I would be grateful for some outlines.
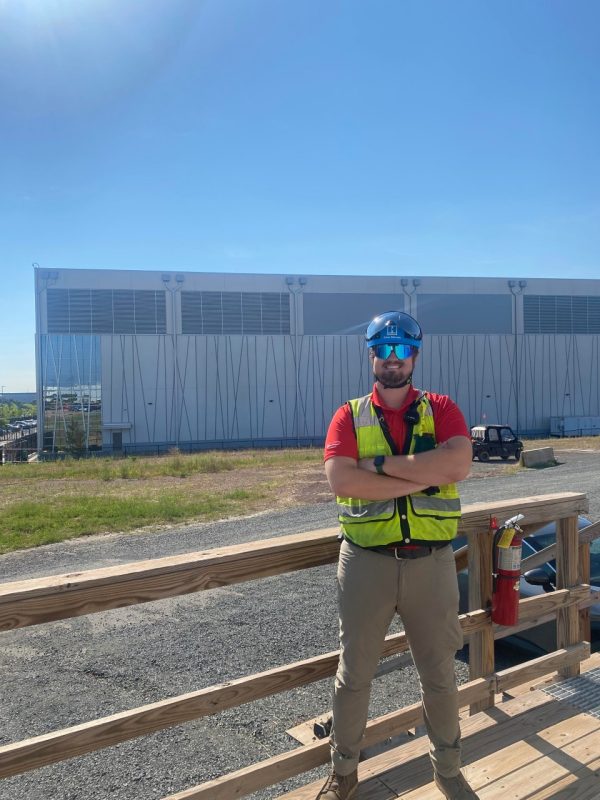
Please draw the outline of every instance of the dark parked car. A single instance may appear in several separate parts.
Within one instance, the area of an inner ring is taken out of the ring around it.
[[[556,647],[556,622],[549,622],[524,630],[502,640],[507,643],[538,655],[554,651]],[[553,560],[522,575],[520,583],[520,593],[523,598],[542,594],[555,590],[556,574],[556,564]],[[556,539],[555,524],[549,523],[533,535],[523,539],[522,554],[523,559],[555,543]],[[590,546],[590,585],[596,590],[600,589],[600,539],[595,539]],[[590,609],[592,650],[600,650],[600,604],[594,604]],[[460,612],[465,613],[468,609],[468,574],[466,570],[458,574],[460,594]],[[458,549],[467,543],[466,537],[460,537],[453,541],[453,549]],[[579,526],[580,531],[589,525],[591,521],[580,515]]]
[[[519,461],[523,447],[522,441],[518,439],[512,430],[508,425],[493,424],[471,427],[471,439],[473,450],[473,459],[477,458],[480,462],[486,462],[491,457],[499,457],[507,461],[511,456]]]

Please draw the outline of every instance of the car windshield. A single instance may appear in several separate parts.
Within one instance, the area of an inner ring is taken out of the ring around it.
[[[509,442],[516,440],[514,439],[516,438],[511,430],[506,428],[501,430],[501,437],[502,441]]]

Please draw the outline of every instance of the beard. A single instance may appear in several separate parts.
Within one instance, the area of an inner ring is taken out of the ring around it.
[[[412,368],[408,374],[403,370],[395,369],[389,369],[383,365],[377,370],[373,369],[373,373],[375,378],[384,388],[395,389],[404,387],[412,382]]]

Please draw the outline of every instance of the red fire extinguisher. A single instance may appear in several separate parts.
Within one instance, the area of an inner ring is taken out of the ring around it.
[[[503,626],[509,626],[518,624],[518,613],[520,592],[521,552],[523,532],[518,523],[524,518],[523,514],[518,514],[505,522],[495,533],[493,545],[493,578],[492,621]]]

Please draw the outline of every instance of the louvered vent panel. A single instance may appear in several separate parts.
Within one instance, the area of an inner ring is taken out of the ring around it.
[[[166,295],[164,291],[155,291],[155,305],[156,327],[156,331],[158,334],[162,334],[166,333]]]
[[[92,319],[91,310],[91,290],[87,289],[71,289],[69,292],[69,333],[87,334],[91,333],[91,323]]]
[[[239,334],[243,333],[242,316],[242,310],[241,293],[225,292],[222,295],[223,333],[228,334]]]
[[[281,324],[281,334],[289,334],[291,329],[290,328],[290,296],[285,294],[280,294],[280,302]]]
[[[524,321],[524,333],[584,334],[595,334],[600,333],[600,297],[594,296],[544,296],[526,295],[523,299]]]
[[[155,305],[156,301],[155,297],[156,293],[154,290],[134,290],[135,332],[139,334],[157,334],[156,316]]]
[[[202,293],[198,292],[181,292],[182,333],[187,334],[200,334],[203,332],[202,327]]]
[[[207,334],[223,334],[222,292],[201,292],[202,300],[202,333]]]
[[[556,298],[554,297],[540,296],[540,333],[554,333],[556,330]]]
[[[571,333],[572,327],[572,318],[571,297],[560,296],[556,298],[556,322],[555,333]]]
[[[592,334],[596,334],[600,333],[600,297],[588,297],[588,333]]]
[[[524,333],[540,333],[540,300],[539,296],[534,296],[524,295],[523,300],[524,328]]]
[[[113,334],[113,312],[112,308],[113,300],[113,290],[92,290],[91,295],[92,327],[92,332],[96,334]]]
[[[49,333],[69,333],[69,301],[68,290],[62,289],[47,289],[47,327]]]
[[[262,316],[263,334],[278,334],[282,333],[281,316],[281,301],[279,293],[262,293]]]
[[[277,293],[241,292],[200,292],[186,291],[181,293],[182,333],[187,334],[220,334],[231,335],[290,334],[290,308],[289,295]]]
[[[249,335],[262,333],[262,318],[261,293],[243,293],[241,297],[242,299],[242,309],[243,333]]]
[[[135,318],[134,295],[133,291],[129,290],[114,290],[113,297],[114,333],[124,334],[131,333],[135,333]]]
[[[575,334],[587,334],[589,329],[588,318],[588,298],[586,297],[573,296],[571,299],[571,331]]]

